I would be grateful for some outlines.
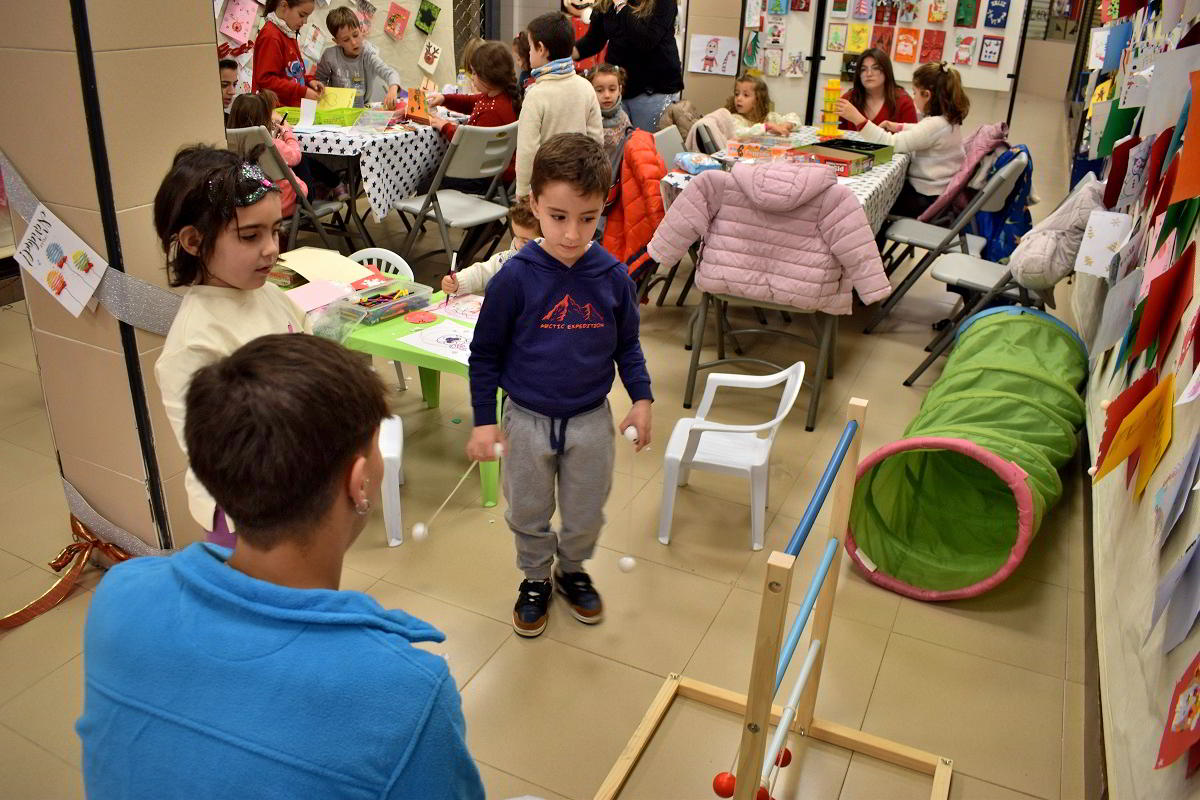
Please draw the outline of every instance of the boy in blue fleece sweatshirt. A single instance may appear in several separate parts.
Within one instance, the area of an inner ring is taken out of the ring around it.
[[[197,543],[167,558],[142,557],[116,565],[102,580],[93,598],[85,633],[85,704],[77,729],[83,744],[83,771],[88,797],[158,800],[162,798],[239,798],[484,799],[481,778],[467,750],[459,695],[444,659],[415,647],[413,643],[445,639],[439,631],[402,611],[385,610],[367,594],[338,590],[344,554],[363,529],[373,503],[378,502],[384,473],[378,442],[380,422],[389,414],[381,385],[375,374],[335,343],[309,335],[264,335],[196,373],[188,389],[185,437],[191,468],[238,528],[235,550]]]
[[[492,460],[497,442],[505,449],[504,491],[509,507],[505,517],[515,535],[518,567],[524,572],[513,614],[514,631],[531,638],[545,630],[552,588],[564,595],[575,618],[590,625],[603,620],[603,603],[582,565],[593,553],[604,519],[602,510],[612,485],[614,432],[608,398],[616,368],[634,405],[619,427],[636,429],[638,451],[650,443],[652,394],[638,335],[639,314],[635,288],[624,265],[591,241],[611,182],[611,165],[600,143],[582,133],[563,133],[550,138],[538,150],[532,166],[531,205],[544,237],[523,247],[491,281],[474,333],[469,368],[475,427],[466,451],[473,460]],[[508,395],[501,430],[497,423],[496,393],[502,387]],[[556,533],[550,526],[555,507],[556,489],[562,529]]]

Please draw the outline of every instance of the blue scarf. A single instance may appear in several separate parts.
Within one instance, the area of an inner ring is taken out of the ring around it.
[[[573,74],[575,70],[574,60],[568,57],[551,61],[545,65],[531,69],[531,76],[536,80],[544,75],[551,74]]]

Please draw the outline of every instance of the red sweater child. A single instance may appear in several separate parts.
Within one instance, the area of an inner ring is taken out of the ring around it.
[[[465,124],[482,127],[500,127],[517,121],[518,117],[511,98],[504,92],[491,96],[484,94],[445,94],[442,104],[445,108],[461,113],[470,115]],[[458,126],[452,122],[446,122],[441,129],[441,134],[448,141],[452,140]],[[506,183],[512,183],[515,179],[515,153],[513,159],[501,179]]]
[[[877,114],[871,121],[878,125],[886,120],[901,123],[917,123],[917,115],[915,106],[910,96],[904,89],[897,87],[894,112],[889,116],[887,103],[883,104]],[[843,130],[861,130],[865,123],[861,126],[855,125],[842,118],[838,127]],[[841,98],[850,101],[850,91]],[[865,115],[865,109],[859,109]]]
[[[252,90],[270,89],[277,95],[282,106],[297,107],[305,96],[308,83],[312,76],[305,74],[305,68],[297,40],[268,20],[263,26],[254,42]]]

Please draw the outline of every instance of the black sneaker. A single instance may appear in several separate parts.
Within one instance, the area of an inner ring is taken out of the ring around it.
[[[526,579],[520,583],[518,597],[513,613],[513,628],[518,635],[531,638],[540,635],[546,627],[552,588],[550,580],[540,581]]]
[[[554,578],[555,588],[567,601],[575,618],[586,624],[596,624],[603,620],[603,604],[599,595],[593,586],[591,578],[585,571],[570,573],[555,573]]]

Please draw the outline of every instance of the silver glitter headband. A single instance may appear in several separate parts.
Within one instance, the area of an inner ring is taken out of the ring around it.
[[[244,162],[238,167],[237,176],[238,189],[243,184],[248,183],[252,185],[240,194],[235,193],[234,204],[238,207],[245,207],[258,202],[269,191],[281,191],[266,175],[258,164],[250,162]],[[215,177],[209,181],[209,189],[210,199],[215,202],[217,198],[219,178]]]

